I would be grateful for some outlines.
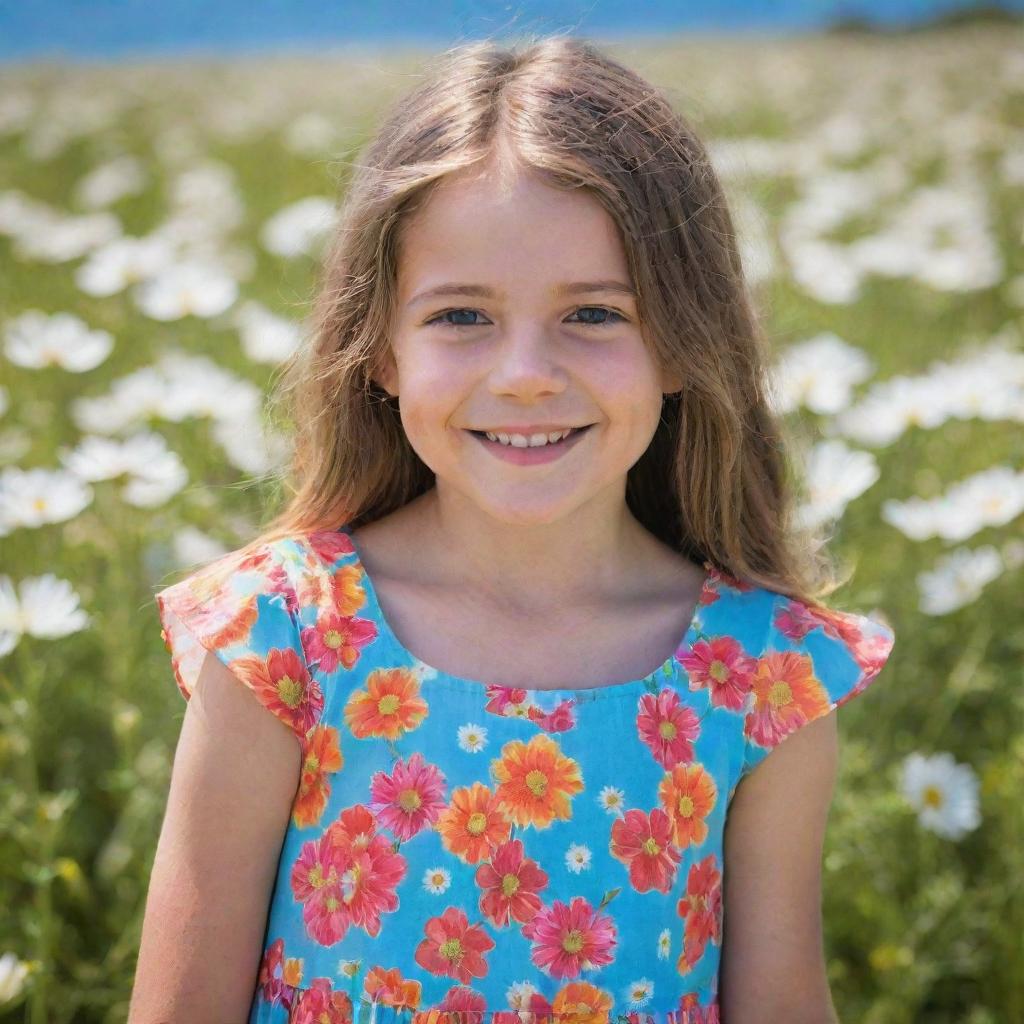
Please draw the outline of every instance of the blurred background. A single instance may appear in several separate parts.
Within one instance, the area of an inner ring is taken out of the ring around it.
[[[435,52],[475,37],[515,43],[520,32],[586,35],[662,87],[708,142],[736,214],[745,264],[774,342],[777,409],[806,429],[804,516],[830,524],[836,549],[857,571],[831,603],[884,618],[897,632],[895,653],[867,698],[850,703],[840,716],[842,764],[824,857],[824,923],[829,978],[841,1020],[866,1024],[1010,1024],[1024,1020],[1024,632],[1022,592],[1024,481],[1024,4],[970,5],[909,0],[833,3],[489,3],[79,3],[0,5],[0,907],[0,1021],[112,1023],[125,1020],[148,881],[184,705],[173,680],[151,595],[186,567],[244,544],[281,500],[272,476],[287,454],[287,431],[264,412],[278,366],[301,338],[318,262],[354,157],[384,109]]]

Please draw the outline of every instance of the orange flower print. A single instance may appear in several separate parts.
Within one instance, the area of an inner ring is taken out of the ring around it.
[[[338,729],[330,726],[317,726],[309,735],[302,763],[299,785],[292,812],[293,820],[297,828],[306,828],[318,823],[325,809],[331,790],[330,775],[339,771],[345,762],[340,748],[340,734]]]
[[[343,809],[318,839],[304,843],[292,867],[290,882],[293,899],[303,904],[302,915],[307,935],[321,945],[330,946],[342,939],[350,927],[358,927],[374,938],[382,931],[381,914],[394,912],[400,906],[396,888],[406,874],[407,864],[403,856],[396,851],[387,836],[377,831],[377,823],[371,812],[362,804]]]
[[[430,918],[425,925],[425,938],[418,944],[414,956],[415,962],[432,974],[450,977],[464,984],[468,984],[475,978],[482,978],[489,972],[485,956],[496,944],[480,925],[470,924],[464,911],[455,907],[449,907],[439,916]]]
[[[690,972],[703,955],[708,941],[720,945],[724,910],[723,904],[722,875],[716,864],[714,854],[708,854],[705,858],[691,866],[687,881],[686,894],[678,900],[677,912],[684,920],[683,948],[677,962],[677,971],[683,975]]]
[[[360,739],[371,738],[395,739],[420,725],[429,710],[427,704],[420,695],[418,679],[411,670],[404,668],[372,670],[366,680],[366,689],[353,692],[345,707],[344,717],[354,736]]]
[[[339,567],[333,574],[330,581],[332,594],[330,604],[341,616],[352,616],[366,603],[366,595],[363,583],[364,572],[360,562]]]
[[[830,707],[829,695],[815,675],[811,657],[795,651],[770,652],[759,659],[753,679],[754,702],[744,719],[744,734],[760,746],[773,748],[786,736],[807,723],[827,713]]]
[[[333,672],[339,665],[348,670],[352,669],[358,661],[361,649],[376,638],[378,633],[375,623],[370,619],[342,616],[330,611],[321,613],[315,626],[303,628],[301,635],[302,643],[308,663],[316,663],[321,672]]]
[[[672,844],[674,830],[672,821],[663,809],[653,808],[649,815],[640,809],[628,809],[622,818],[614,822],[611,830],[610,853],[628,867],[631,886],[638,892],[646,892],[652,889],[665,893],[671,889],[681,854]]]
[[[700,845],[708,835],[707,817],[717,802],[717,788],[713,777],[698,761],[688,764],[678,764],[662,778],[658,791],[659,799],[672,823],[674,843],[682,849],[690,845]]]
[[[491,762],[491,772],[498,784],[495,793],[502,810],[516,825],[546,828],[556,819],[567,820],[571,817],[570,798],[583,790],[583,778],[577,761],[563,755],[555,740],[544,732],[535,736],[527,743],[517,740],[509,741],[503,746],[500,757]]]
[[[746,653],[741,643],[734,636],[716,636],[711,639],[700,641],[684,652],[677,654],[677,659],[684,668],[690,680],[689,687],[691,691],[707,689],[712,707],[723,707],[736,711],[743,708],[749,694],[757,661]]]
[[[294,648],[270,648],[265,659],[257,655],[247,655],[231,660],[229,667],[260,699],[268,708],[288,723],[303,737],[319,719],[324,705],[324,697],[319,685],[311,676],[301,657]]]
[[[611,994],[587,982],[571,982],[557,992],[552,1003],[552,1012],[558,1020],[564,1015],[575,1024],[607,1024],[613,1001]]]
[[[470,787],[459,787],[452,791],[450,803],[437,820],[436,827],[447,850],[471,864],[487,860],[494,849],[510,838],[511,824],[501,810],[497,799],[489,788],[476,781]]]
[[[531,957],[535,965],[557,978],[577,978],[581,972],[604,967],[613,961],[615,947],[618,941],[616,924],[611,916],[593,907],[584,897],[574,896],[568,904],[556,899],[549,908],[545,906],[522,928],[522,935],[532,941]]]
[[[418,981],[404,979],[397,968],[386,969],[377,965],[368,971],[364,983],[364,992],[372,1002],[391,1007],[397,1010],[418,1010],[421,998],[421,985]]]
[[[548,884],[549,875],[533,860],[525,856],[522,840],[514,839],[497,848],[492,855],[489,863],[481,864],[476,872],[475,879],[482,892],[479,903],[483,915],[498,928],[508,926],[512,918],[520,923],[527,923],[542,907],[538,892]]]
[[[333,991],[331,980],[325,977],[320,977],[312,980],[310,987],[302,990],[287,1019],[294,1024],[351,1024],[353,1017],[353,1006],[351,998],[346,991]]]
[[[418,750],[407,761],[397,760],[390,775],[383,771],[375,772],[370,782],[371,809],[377,816],[381,825],[390,830],[400,842],[409,840],[423,829],[432,826],[445,806],[444,793],[445,777],[435,765],[426,762]]]
[[[639,736],[649,749],[657,762],[664,768],[670,770],[676,763],[692,761],[694,756],[693,744],[700,735],[699,720],[694,710],[680,703],[678,693],[673,689],[667,686],[656,695],[652,693],[645,694],[640,698],[636,723]]]

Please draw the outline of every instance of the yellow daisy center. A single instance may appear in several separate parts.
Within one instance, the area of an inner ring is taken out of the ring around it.
[[[527,787],[533,795],[538,797],[543,796],[547,788],[548,782],[547,776],[541,771],[537,769],[533,769],[526,774],[525,783]]]
[[[659,725],[658,731],[660,736],[664,739],[670,740],[675,738],[677,734],[677,730],[675,724],[669,721],[662,721]]]
[[[303,690],[301,683],[287,675],[283,675],[277,682],[277,693],[283,704],[290,708],[294,708],[298,706],[302,698]]]
[[[584,939],[581,931],[577,929],[573,929],[568,932],[563,939],[562,943],[562,947],[565,952],[573,954],[579,953],[582,949],[584,945]]]
[[[470,814],[466,823],[466,829],[471,835],[476,836],[480,835],[485,831],[487,824],[487,820],[484,813],[477,811]]]
[[[691,796],[685,794],[680,796],[677,802],[677,810],[680,816],[685,817],[691,817],[694,811],[694,802]]]
[[[661,847],[652,836],[644,841],[642,845],[644,852],[650,855],[656,855],[660,853]]]
[[[399,806],[405,813],[410,813],[420,808],[422,802],[419,793],[414,789],[406,789],[399,794],[398,801]]]
[[[336,630],[329,630],[324,634],[323,639],[325,646],[335,650],[342,646],[343,640],[342,634]]]
[[[518,877],[514,874],[508,873],[503,876],[501,886],[504,897],[510,897],[516,893],[520,885]]]
[[[772,685],[768,694],[768,700],[771,705],[776,708],[786,706],[792,702],[792,691],[788,683],[784,680],[776,680]]]
[[[448,940],[440,945],[439,950],[441,956],[450,961],[455,962],[461,959],[463,955],[462,945],[459,939],[454,938]]]
[[[924,804],[931,807],[938,808],[942,807],[944,802],[943,796],[941,790],[934,786],[927,786],[924,790],[922,795]]]
[[[383,715],[392,715],[397,711],[400,704],[399,698],[393,694],[387,694],[378,700],[377,708],[379,713]]]

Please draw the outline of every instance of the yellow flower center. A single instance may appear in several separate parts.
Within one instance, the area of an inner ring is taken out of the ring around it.
[[[565,952],[573,954],[579,953],[582,949],[584,945],[583,933],[577,929],[573,929],[568,932],[563,939],[562,943],[562,947]]]
[[[342,646],[343,640],[342,634],[335,630],[329,630],[324,635],[323,639],[326,647],[336,650]]]
[[[658,731],[660,736],[664,739],[670,740],[675,738],[677,734],[677,730],[675,724],[669,721],[664,721],[660,723]]]
[[[677,802],[677,810],[680,816],[688,818],[691,817],[694,811],[694,802],[691,796],[685,794],[680,796]]]
[[[508,873],[503,876],[502,881],[502,892],[505,897],[510,897],[516,893],[520,885],[518,877],[514,874]]]
[[[944,802],[943,796],[941,790],[934,786],[927,786],[923,792],[923,802],[928,806],[938,808],[942,807]]]
[[[537,769],[533,769],[526,774],[525,783],[527,787],[533,795],[538,797],[543,796],[547,788],[548,782],[547,776],[541,771]]]
[[[308,876],[309,884],[314,888],[318,888],[322,887],[324,883],[323,870],[321,865],[317,864],[311,868]]]
[[[466,829],[471,835],[476,836],[480,835],[485,831],[487,824],[486,814],[478,811],[470,814],[466,823]]]
[[[277,682],[277,693],[283,704],[290,708],[294,708],[298,706],[301,701],[303,694],[303,688],[300,682],[287,675],[283,675]]]
[[[660,852],[661,848],[660,846],[653,837],[649,837],[642,844],[644,852],[650,855],[656,855]]]
[[[406,789],[399,794],[398,801],[399,806],[405,813],[410,813],[416,810],[420,807],[422,802],[419,793],[414,789]]]
[[[333,913],[338,909],[339,902],[334,896],[328,896],[324,902],[327,910]]]
[[[378,700],[378,712],[382,715],[392,715],[398,710],[400,703],[398,696],[391,694],[387,694]]]
[[[729,676],[729,668],[725,663],[720,660],[714,660],[709,667],[708,674],[718,682],[724,682]]]
[[[784,680],[776,680],[772,685],[768,694],[768,701],[774,708],[786,706],[792,702],[792,691],[788,683]]]
[[[307,772],[316,772],[320,766],[320,760],[315,754],[311,753],[305,758],[304,770]]]
[[[440,945],[439,950],[441,956],[450,961],[455,962],[461,959],[463,955],[462,945],[459,939],[454,938],[448,940]]]

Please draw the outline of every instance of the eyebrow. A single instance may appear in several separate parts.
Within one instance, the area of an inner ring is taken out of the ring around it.
[[[427,300],[448,295],[494,297],[500,294],[486,285],[451,283],[444,283],[420,293],[408,301],[407,308]],[[553,293],[557,296],[604,292],[622,293],[637,298],[637,293],[633,287],[623,282],[611,279],[588,282],[574,282],[561,285],[553,289]]]

